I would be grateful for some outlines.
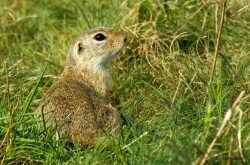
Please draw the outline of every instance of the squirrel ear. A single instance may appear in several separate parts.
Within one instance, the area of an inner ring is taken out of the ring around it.
[[[78,43],[77,48],[77,49],[79,55],[84,49],[83,45],[80,41],[80,43]]]

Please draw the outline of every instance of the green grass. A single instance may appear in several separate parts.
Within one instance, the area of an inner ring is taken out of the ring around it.
[[[64,139],[54,140],[50,127],[44,129],[42,119],[37,119],[34,110],[40,99],[60,74],[63,68],[67,50],[71,41],[87,29],[79,13],[74,1],[62,1],[42,0],[36,1],[1,0],[0,5],[0,144],[0,164],[192,164],[198,164],[207,151],[222,123],[226,113],[236,100],[242,90],[246,93],[237,105],[230,121],[223,130],[222,134],[209,154],[207,163],[212,164],[227,164],[228,154],[232,155],[231,164],[248,164],[250,160],[250,117],[249,113],[250,65],[250,9],[248,0],[239,1],[229,0],[227,4],[225,20],[221,38],[218,61],[214,80],[208,86],[214,55],[216,38],[221,12],[221,4],[214,0],[209,1],[189,0],[170,1],[164,0],[125,1],[115,0],[111,2],[101,1],[79,1],[81,7],[92,26],[109,26],[126,32],[129,38],[127,47],[113,63],[110,69],[113,79],[113,85],[112,95],[116,101],[115,105],[123,115],[124,123],[122,135],[117,138],[110,137],[110,141],[107,145],[97,144],[93,149],[88,149],[77,146],[70,147]],[[241,151],[246,162],[240,156]],[[238,147],[241,142],[242,148]]]

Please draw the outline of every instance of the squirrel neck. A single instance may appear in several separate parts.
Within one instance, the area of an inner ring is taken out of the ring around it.
[[[109,72],[106,70],[102,70],[91,67],[89,65],[81,66],[82,67],[76,66],[67,66],[67,64],[60,78],[61,79],[65,79],[78,82],[83,84],[89,87],[94,89],[97,93],[104,97],[107,96],[110,90],[112,85],[112,81]]]

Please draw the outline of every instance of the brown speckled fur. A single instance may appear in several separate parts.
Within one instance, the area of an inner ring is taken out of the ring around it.
[[[109,104],[109,92],[111,85],[111,79],[107,69],[107,65],[112,58],[121,50],[124,45],[125,39],[126,37],[124,33],[115,31],[112,29],[104,27],[100,27],[98,28],[92,29],[82,35],[74,41],[69,50],[65,67],[63,72],[57,81],[52,86],[42,99],[40,105],[36,111],[40,113],[42,108],[44,113],[52,110],[53,111],[46,116],[46,121],[52,121],[56,122],[57,127],[60,127],[62,135],[75,143],[79,143],[80,145],[89,147],[95,145],[96,141],[101,138],[105,139],[105,135],[111,133],[117,134],[120,130],[121,125],[119,112]],[[98,33],[103,33],[107,38],[103,41],[97,41],[93,38]],[[82,46],[82,50],[78,48]]]

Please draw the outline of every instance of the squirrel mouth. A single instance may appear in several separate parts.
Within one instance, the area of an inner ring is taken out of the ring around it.
[[[100,65],[106,68],[112,60],[114,58],[117,56],[118,56],[118,55],[125,47],[125,41],[120,48],[111,52],[107,54],[100,59],[102,59],[100,63]]]

